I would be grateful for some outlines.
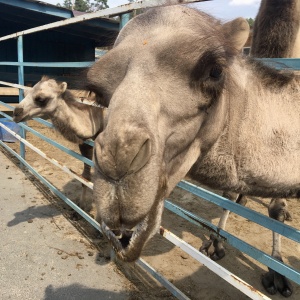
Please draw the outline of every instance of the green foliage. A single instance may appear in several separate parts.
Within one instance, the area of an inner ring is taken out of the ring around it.
[[[255,20],[251,18],[248,18],[246,19],[249,24],[250,28],[252,28],[254,24],[254,22]]]
[[[57,4],[57,6],[61,6],[66,8],[80,11],[85,12],[92,12],[103,9],[108,8],[107,0],[64,0],[63,5]]]

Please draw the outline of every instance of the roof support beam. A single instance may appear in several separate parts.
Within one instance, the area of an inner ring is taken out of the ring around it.
[[[86,14],[76,17],[56,22],[26,30],[22,31],[9,35],[0,38],[0,41],[18,37],[18,36],[23,35],[29,34],[40,31],[47,30],[68,25],[81,22],[103,17],[115,16],[132,11],[136,9],[148,8],[153,7],[165,5],[171,5],[193,3],[198,2],[209,1],[207,0],[145,0],[143,1],[135,2],[113,8],[110,8],[91,13]],[[15,0],[13,1],[19,1]]]

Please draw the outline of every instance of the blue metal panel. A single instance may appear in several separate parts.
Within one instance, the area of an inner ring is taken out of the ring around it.
[[[126,14],[122,14],[120,20],[121,18],[120,23],[120,29],[122,29],[130,19],[130,14],[128,13]]]
[[[0,3],[29,10],[41,13],[45,13],[51,15],[63,18],[69,18],[73,17],[73,15],[72,11],[64,8],[60,8],[56,6],[47,4],[48,3],[41,3],[23,0],[0,0]]]

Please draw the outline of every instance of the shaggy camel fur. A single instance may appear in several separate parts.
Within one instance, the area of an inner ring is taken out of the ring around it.
[[[251,56],[263,58],[265,57],[274,58],[291,58],[300,57],[300,0],[262,0],[261,3],[258,14],[255,19],[251,51]]]

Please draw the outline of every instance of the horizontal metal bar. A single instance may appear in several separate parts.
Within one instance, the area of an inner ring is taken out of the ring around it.
[[[50,128],[54,129],[55,127],[52,123],[41,118],[34,118],[32,119],[48,127],[49,128]]]
[[[265,299],[271,300],[271,299],[232,273],[215,262],[191,246],[187,243],[170,232],[161,226],[160,229],[160,234],[175,245],[182,249],[184,251],[198,261],[204,265],[216,274],[236,288],[248,296],[252,299],[259,300]]]
[[[147,263],[142,259],[141,258],[135,263],[145,269],[149,273],[165,287],[178,299],[181,300],[188,300],[191,298],[189,298],[171,283],[167,280],[159,273],[154,269]]]
[[[1,105],[9,109],[14,110],[14,107],[10,105],[7,104],[7,103],[0,101],[0,105]]]
[[[295,70],[300,70],[300,59],[298,58],[254,58],[258,60],[271,67],[282,70],[282,69]]]
[[[48,67],[61,68],[59,67],[68,68],[83,68],[91,66],[95,61],[75,62],[8,62],[0,61],[0,65],[10,66],[14,66],[33,67]]]
[[[243,217],[256,223],[280,234],[286,237],[299,243],[300,241],[300,231],[288,225],[282,223],[276,220],[270,218],[260,213],[254,211],[248,208],[235,203],[219,195],[213,193],[193,184],[186,181],[180,181],[177,186],[187,191],[192,193],[197,196],[221,207],[229,210]]]
[[[199,2],[208,1],[206,0],[146,0],[130,3],[116,7],[106,9],[91,13],[84,14],[73,18],[55,22],[15,33],[1,37],[0,41],[11,39],[19,36],[33,33],[37,32],[51,29],[64,26],[81,22],[98,18],[115,16],[138,9],[148,8],[157,6],[183,4]]]
[[[9,82],[4,81],[0,81],[0,84],[9,86],[25,90],[30,90],[33,88],[29,87],[22,85],[18,84],[14,84]]]
[[[35,67],[46,67],[61,68],[59,67],[68,68],[83,68],[88,67],[95,63],[95,61],[72,62],[16,62],[0,61],[0,65],[11,66]],[[300,59],[296,58],[295,59],[287,58],[259,58],[261,59],[256,58],[256,59],[261,61],[271,67],[282,70],[283,69],[296,70],[300,70]]]
[[[285,276],[300,285],[300,280],[299,271],[275,259],[271,256],[240,239],[226,231],[223,230],[212,224],[208,221],[200,217],[195,215],[179,206],[174,204],[168,200],[165,200],[165,208],[176,214],[181,217],[195,225],[199,227],[207,229],[214,232],[214,234],[224,239],[227,243],[265,265]]]
[[[55,128],[53,124],[52,123],[40,118],[34,118],[32,119],[50,128]],[[84,141],[84,143],[89,145],[93,147],[94,145],[94,141],[92,140],[88,140]],[[90,164],[93,168],[94,165],[93,161],[90,160]],[[1,105],[1,100],[0,103]]]

